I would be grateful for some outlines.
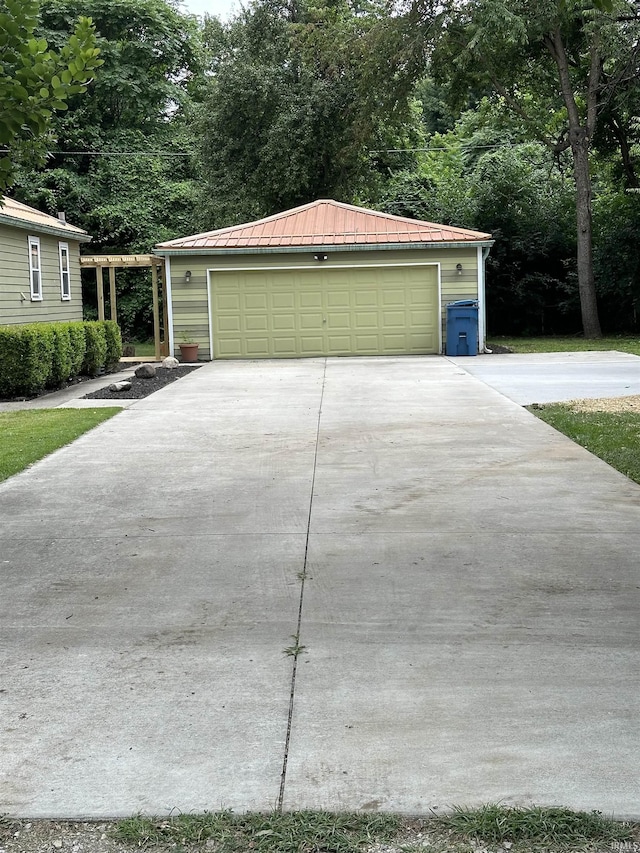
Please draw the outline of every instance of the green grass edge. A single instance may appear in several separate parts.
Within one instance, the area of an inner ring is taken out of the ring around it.
[[[89,407],[85,408],[23,409],[15,411],[0,412],[0,483],[15,475],[59,449],[71,443],[84,434],[122,411],[122,407]]]

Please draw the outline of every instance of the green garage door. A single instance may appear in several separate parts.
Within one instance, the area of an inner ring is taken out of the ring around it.
[[[399,266],[270,270],[216,271],[211,273],[211,309],[215,358],[265,358],[334,355],[388,355],[438,353],[439,308],[437,266]]]

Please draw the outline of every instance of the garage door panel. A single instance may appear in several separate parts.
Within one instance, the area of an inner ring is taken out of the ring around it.
[[[329,330],[349,330],[351,327],[351,316],[348,312],[340,313],[330,312],[327,316],[327,325]]]
[[[245,311],[257,310],[264,311],[267,309],[268,305],[267,293],[245,293],[244,300],[244,307]]]
[[[294,314],[286,313],[274,313],[272,315],[272,328],[276,331],[292,331],[296,329],[296,317]]]
[[[239,313],[241,309],[240,294],[228,294],[222,293],[218,295],[218,302],[217,306],[220,311],[234,311]]]
[[[378,301],[378,294],[376,291],[368,290],[357,290],[355,293],[355,304],[356,308],[373,306],[377,307]]]
[[[273,337],[273,354],[277,356],[295,357],[297,354],[297,341],[296,337]]]
[[[350,308],[351,304],[351,295],[349,291],[340,289],[342,290],[328,290],[327,295],[327,308]]]
[[[436,266],[411,266],[334,269],[325,266],[322,270],[219,271],[212,274],[211,289],[212,328],[215,358],[249,358],[336,355],[417,354],[437,352],[440,317]]]
[[[278,292],[271,295],[271,305],[273,310],[285,310],[294,311],[296,306],[295,303],[295,294],[291,292],[285,293]]]
[[[269,326],[267,316],[263,314],[259,315],[247,315],[245,318],[245,329],[250,332],[257,331],[267,331]]]
[[[301,309],[314,308],[322,308],[322,292],[301,292],[299,295],[299,303]]]
[[[219,351],[220,353],[219,357],[224,358],[239,358],[244,355],[240,338],[226,338],[224,339],[219,339]]]
[[[236,333],[241,331],[242,327],[240,315],[232,315],[228,316],[225,315],[218,317],[217,324],[218,329],[222,332],[234,332]]]
[[[341,354],[350,353],[352,350],[351,335],[328,335],[328,343],[330,352],[334,354]]]
[[[322,336],[308,336],[302,335],[300,339],[301,345],[301,353],[307,355],[313,355],[322,354],[323,346],[324,342]]]
[[[404,328],[406,324],[406,313],[403,311],[382,311],[382,327],[385,328],[397,326],[398,327]]]
[[[365,312],[359,311],[353,314],[356,329],[377,329],[379,325],[377,312]]]

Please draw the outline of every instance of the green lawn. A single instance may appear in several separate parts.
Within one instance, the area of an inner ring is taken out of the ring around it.
[[[63,446],[70,443],[81,435],[120,411],[118,406],[92,409],[56,409],[22,410],[11,412],[0,412],[0,481],[4,480]]]
[[[547,337],[525,338],[509,338],[495,337],[487,341],[487,346],[490,350],[492,344],[507,347],[518,353],[532,353],[607,350],[615,350],[640,355],[640,337],[626,336],[617,336],[615,337],[605,337],[595,340],[588,340],[581,337]]]
[[[132,344],[135,348],[135,355],[140,357],[151,356],[155,356],[155,345],[153,340],[149,341],[143,342],[126,342]]]
[[[127,849],[179,850],[189,853],[214,849],[219,853],[239,853],[244,850],[259,853],[362,853],[373,848],[406,853],[464,853],[481,848],[509,850],[513,853],[529,853],[551,849],[567,851],[599,851],[621,849],[626,843],[631,850],[637,837],[637,825],[616,822],[596,812],[580,812],[562,808],[517,808],[491,804],[478,809],[455,808],[452,815],[419,819],[386,813],[351,813],[308,811],[235,814],[231,811],[179,814],[156,818],[139,815],[116,822],[109,834]]]
[[[561,404],[553,404],[534,409],[528,408],[537,416],[585,448],[634,481],[640,484],[640,414],[636,412],[580,412],[572,411],[570,406]]]

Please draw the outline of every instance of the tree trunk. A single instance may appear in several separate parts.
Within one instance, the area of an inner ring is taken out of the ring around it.
[[[574,128],[570,130],[571,147],[573,158],[576,193],[577,227],[577,269],[583,331],[586,338],[598,338],[602,337],[598,313],[593,266],[592,247],[592,225],[591,180],[589,169],[589,140],[584,128]]]
[[[586,338],[598,338],[602,336],[598,314],[593,267],[592,246],[592,231],[591,180],[589,168],[589,156],[591,141],[596,126],[598,85],[601,74],[601,64],[596,36],[590,46],[590,66],[587,88],[585,93],[586,109],[585,121],[581,119],[571,79],[567,54],[560,29],[556,27],[545,39],[545,43],[557,66],[562,95],[567,110],[568,122],[568,136],[573,158],[576,193],[577,227],[577,270],[583,329]]]

